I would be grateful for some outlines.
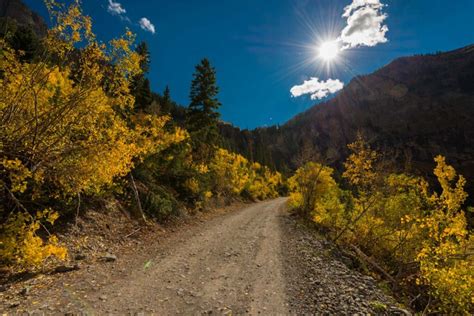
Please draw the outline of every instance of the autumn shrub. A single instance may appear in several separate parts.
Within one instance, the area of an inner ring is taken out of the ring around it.
[[[342,214],[344,207],[340,200],[340,197],[342,193],[332,176],[333,170],[330,168],[321,164],[313,162],[308,162],[296,171],[294,176],[289,179],[288,181],[291,192],[289,200],[291,207],[300,212],[303,216],[315,219],[317,222],[324,223],[328,220],[341,220],[336,218],[335,214]]]
[[[25,269],[38,267],[42,263],[48,258],[53,256],[61,260],[65,259],[67,255],[67,249],[59,244],[58,240],[55,235],[50,235],[46,242],[38,236],[37,232],[43,224],[42,222],[46,222],[52,225],[58,217],[58,213],[48,209],[43,211],[39,212],[34,216],[25,211],[23,211],[11,214],[2,226],[0,230],[0,264],[6,266],[15,266],[16,268]]]
[[[465,215],[462,206],[468,196],[464,190],[465,178],[457,175],[453,167],[448,165],[442,156],[435,157],[436,166],[434,173],[441,187],[440,194],[429,188],[427,181],[419,177],[403,174],[385,172],[378,167],[380,155],[371,149],[360,136],[355,142],[348,147],[353,151],[346,161],[343,175],[350,187],[350,191],[341,191],[331,175],[332,169],[315,163],[308,163],[296,171],[295,175],[289,180],[291,192],[288,204],[292,209],[303,210],[301,214],[310,218],[328,231],[329,237],[340,244],[359,247],[368,256],[375,259],[378,264],[377,269],[381,268],[397,282],[396,287],[403,285],[412,292],[425,286],[429,289],[429,294],[433,299],[426,309],[432,312],[467,314],[474,310],[474,264],[474,238],[472,232],[468,231]]]
[[[259,163],[252,163],[242,156],[238,154],[230,152],[222,148],[218,148],[209,166],[209,169],[213,183],[212,189],[217,196],[242,196],[254,200],[272,198],[279,196],[279,189],[283,182],[282,178],[280,173],[271,171],[268,167],[260,165]]]
[[[95,195],[100,194],[118,179],[128,174],[135,165],[152,153],[157,153],[186,138],[186,133],[178,128],[171,132],[164,128],[170,118],[133,112],[134,98],[130,92],[131,81],[140,71],[140,57],[133,49],[134,35],[129,31],[122,37],[113,40],[107,45],[98,42],[93,34],[91,19],[83,15],[77,1],[67,8],[51,0],[46,0],[54,25],[43,40],[45,50],[42,58],[30,62],[21,58],[22,53],[11,48],[5,40],[0,39],[0,87],[0,174],[2,206],[0,217],[3,232],[2,240],[12,234],[11,223],[21,223],[26,214],[35,210],[39,204],[71,200],[80,194]],[[35,234],[37,225],[23,221],[22,227],[28,227],[29,235],[17,232],[15,236],[27,236],[33,244],[41,245]],[[28,253],[22,250],[20,241],[15,255],[25,255],[24,261],[37,263],[41,260],[27,260]]]
[[[186,135],[184,140],[178,143],[171,144],[169,147],[157,153],[149,155],[133,169],[133,174],[138,184],[137,185],[144,212],[159,221],[165,221],[180,214],[180,210],[186,202],[192,206],[199,198],[199,183],[195,183],[194,187],[189,185],[192,180],[199,172],[197,167],[193,164],[188,136]],[[128,191],[129,197],[124,199],[130,200],[133,193]]]
[[[468,196],[464,189],[466,181],[463,176],[458,176],[454,168],[446,164],[444,157],[439,156],[435,158],[437,164],[434,173],[438,180],[442,189],[441,193],[433,193],[429,199],[431,208],[429,214],[416,220],[419,228],[427,237],[422,241],[421,248],[415,260],[420,264],[420,275],[416,282],[428,285],[433,296],[439,300],[440,304],[432,307],[432,311],[448,313],[474,313],[474,234],[468,231],[466,218],[462,206]]]
[[[247,184],[244,189],[244,194],[254,200],[263,200],[269,198],[274,198],[279,196],[279,189],[283,183],[283,179],[280,173],[271,171],[267,166],[263,166],[256,162],[249,165],[249,170],[250,178]]]
[[[90,19],[82,15],[77,4],[73,5],[66,11],[54,11],[54,2],[48,1],[52,16],[56,18],[57,24],[49,33],[45,40],[48,44],[49,53],[62,60],[68,60],[75,55],[70,63],[54,64],[43,62],[32,63],[20,62],[16,53],[2,42],[1,84],[3,88],[0,94],[1,127],[3,132],[1,136],[3,165],[9,161],[19,162],[30,172],[31,186],[39,190],[44,183],[56,187],[59,195],[75,194],[82,191],[96,193],[105,185],[111,184],[116,177],[122,176],[129,172],[135,159],[164,147],[175,140],[174,135],[169,135],[162,129],[168,118],[142,115],[130,116],[124,119],[123,114],[133,106],[133,98],[129,92],[129,78],[139,71],[139,58],[130,48],[134,36],[129,32],[122,38],[111,41],[110,49],[96,42],[91,30]],[[10,168],[2,168],[3,178],[14,178],[13,172],[25,173],[18,165],[16,171]],[[86,42],[86,46],[78,51],[74,44]],[[111,63],[112,67],[104,67],[104,63]]]
[[[229,152],[225,149],[219,148],[216,152],[213,159],[210,164],[210,169],[213,174],[214,180],[214,191],[219,195],[223,194],[226,195],[239,195],[243,190],[250,180],[249,163],[247,159],[240,155]]]

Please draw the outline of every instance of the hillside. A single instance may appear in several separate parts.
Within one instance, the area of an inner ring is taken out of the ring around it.
[[[47,26],[42,17],[36,13],[30,10],[22,1],[18,0],[0,0],[0,17],[4,18],[8,18],[15,21],[21,26],[26,27],[32,28],[37,35],[44,35],[47,30]]]
[[[295,170],[294,159],[300,154],[303,147],[311,147],[322,154],[323,158],[333,166],[340,167],[348,152],[346,145],[353,141],[358,131],[362,132],[375,147],[388,151],[402,167],[409,160],[413,168],[424,175],[430,174],[434,165],[433,157],[439,154],[446,156],[459,172],[467,177],[471,188],[474,178],[474,46],[468,46],[451,52],[400,58],[371,74],[354,78],[339,94],[329,101],[314,106],[305,112],[298,115],[279,128],[259,129],[252,131],[251,142],[262,143],[264,148],[260,149],[254,146],[252,154],[265,158],[270,156],[275,167],[281,170]],[[234,134],[238,143],[244,141],[246,132],[239,136]],[[263,150],[267,152],[263,155],[258,152]],[[226,130],[227,135],[232,131]]]

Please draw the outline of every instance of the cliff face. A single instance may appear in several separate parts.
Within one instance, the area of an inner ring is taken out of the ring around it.
[[[434,166],[433,157],[439,154],[446,156],[449,163],[454,165],[459,172],[468,178],[469,188],[474,194],[474,45],[453,51],[440,54],[400,58],[370,75],[356,77],[334,98],[324,103],[316,105],[307,111],[295,117],[276,131],[267,130],[265,138],[273,140],[266,144],[278,169],[294,168],[293,159],[308,143],[335,167],[340,167],[342,162],[347,156],[347,144],[353,141],[358,131],[362,132],[375,147],[388,151],[401,167],[406,161],[410,161],[414,170],[424,175],[430,175]]]
[[[0,17],[6,17],[16,21],[19,25],[32,28],[39,37],[47,33],[47,26],[43,19],[39,15],[32,11],[20,0],[0,0]]]

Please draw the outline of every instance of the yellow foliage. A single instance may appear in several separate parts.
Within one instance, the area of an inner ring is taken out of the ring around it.
[[[349,146],[352,152],[345,164],[346,170],[343,175],[354,188],[354,194],[341,191],[332,177],[330,168],[314,163],[309,163],[297,170],[295,174],[289,181],[291,192],[288,204],[292,209],[304,209],[313,221],[328,229],[330,235],[340,242],[357,245],[389,271],[395,274],[404,273],[404,267],[412,266],[415,261],[420,266],[417,273],[408,277],[405,282],[415,281],[429,287],[430,293],[436,300],[430,307],[431,311],[454,314],[468,314],[474,311],[474,235],[468,231],[465,215],[461,208],[468,195],[464,190],[465,180],[462,176],[458,176],[452,166],[447,165],[444,157],[439,156],[435,158],[436,166],[434,173],[440,184],[442,191],[438,193],[430,193],[428,183],[424,179],[403,174],[391,174],[385,175],[378,172],[375,165],[378,155],[359,137],[354,144]]]
[[[26,190],[27,184],[27,179],[31,177],[31,171],[23,165],[19,159],[9,160],[5,158],[0,163],[8,174],[10,179],[11,185],[11,192],[18,192],[22,193]]]
[[[26,266],[34,265],[51,255],[63,256],[54,236],[45,244],[35,233],[39,226],[39,219],[28,220],[27,209],[35,199],[69,198],[80,193],[95,194],[112,185],[116,179],[128,174],[135,164],[149,154],[158,153],[171,145],[182,141],[189,136],[180,128],[170,131],[164,127],[170,118],[134,113],[134,98],[130,92],[131,80],[141,72],[140,66],[141,58],[133,49],[134,36],[129,30],[120,38],[112,40],[108,46],[98,42],[92,32],[91,19],[83,14],[77,0],[67,7],[52,0],[45,0],[54,25],[43,41],[46,48],[43,60],[25,62],[4,40],[0,40],[0,117],[0,185],[9,199],[20,202],[16,195],[21,195],[26,207],[1,210],[7,214],[12,214],[4,225],[2,239],[3,251],[7,259]]]
[[[302,193],[298,192],[293,186],[292,193],[291,191],[287,201],[287,205],[290,210],[298,209],[298,208],[302,207],[303,203],[303,197]]]
[[[185,181],[185,186],[191,193],[196,194],[200,193],[200,185],[198,180],[194,178],[190,178]]]
[[[294,176],[288,180],[290,189],[293,193],[290,194],[289,204],[291,208],[298,210],[306,217],[311,217],[318,223],[325,225],[331,222],[340,222],[344,208],[340,200],[341,191],[332,176],[333,170],[318,163],[310,162],[297,169]]]
[[[3,226],[0,236],[0,257],[3,264],[11,264],[24,269],[37,267],[46,259],[53,256],[61,260],[65,260],[67,255],[67,250],[58,244],[58,239],[53,234],[49,237],[47,243],[35,233],[40,229],[41,221],[46,221],[52,224],[58,217],[58,213],[48,209],[41,212],[37,212],[36,218],[25,212],[19,212],[11,215]]]
[[[207,191],[205,192],[204,193],[204,199],[206,200],[210,200],[208,199],[212,198],[213,195],[211,191]]]
[[[109,49],[96,41],[91,31],[90,18],[83,16],[78,3],[73,3],[68,9],[56,10],[63,7],[54,1],[47,1],[48,7],[56,22],[45,40],[50,54],[70,61],[59,66],[46,62],[22,63],[5,41],[0,41],[1,50],[3,54],[0,69],[3,74],[0,80],[0,110],[4,120],[0,123],[3,172],[12,180],[11,191],[23,192],[26,188],[25,178],[34,178],[33,186],[41,186],[46,182],[57,186],[62,195],[73,195],[81,191],[95,193],[105,186],[112,184],[113,180],[128,173],[133,166],[134,161],[142,159],[147,154],[157,152],[188,137],[183,130],[178,129],[173,133],[166,132],[164,127],[169,118],[141,114],[124,116],[133,108],[134,99],[129,90],[131,77],[139,73],[140,56],[131,49],[134,37],[130,31],[124,37],[111,41]],[[73,45],[80,41],[86,45],[77,51]],[[81,56],[72,58],[73,51]]]
[[[442,303],[438,311],[454,313],[468,313],[474,311],[474,252],[474,235],[469,233],[465,216],[461,207],[468,195],[464,190],[465,180],[462,176],[458,177],[453,167],[446,164],[444,157],[439,156],[434,159],[438,163],[434,171],[442,189],[441,194],[434,194],[429,198],[432,206],[430,214],[420,219],[417,224],[427,237],[423,240],[422,247],[416,258],[420,265],[421,277],[416,281],[430,286],[432,295],[439,299]]]
[[[372,150],[359,133],[355,142],[348,145],[349,148],[352,152],[344,164],[345,168],[345,172],[343,173],[343,177],[347,178],[352,185],[359,186],[361,189],[372,185],[377,176],[374,170],[374,164],[378,156],[376,152]]]
[[[233,153],[231,153],[224,149],[218,148],[209,166],[215,178],[215,189],[218,194],[232,194],[239,195],[243,190],[247,184],[250,178],[248,161],[240,155]]]
[[[209,166],[209,168],[212,173],[214,181],[214,190],[219,195],[237,196],[245,192],[249,194],[252,199],[264,199],[278,196],[278,188],[282,183],[282,176],[277,172],[272,172],[268,167],[263,167],[257,163],[251,163],[245,158],[238,154],[229,152],[223,148],[218,148]]]

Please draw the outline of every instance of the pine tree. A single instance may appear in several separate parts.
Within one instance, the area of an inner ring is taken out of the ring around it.
[[[172,106],[172,100],[170,94],[170,90],[168,86],[168,84],[163,92],[163,94],[160,104],[161,108],[161,112],[164,114],[169,114]]]
[[[150,64],[151,61],[150,54],[147,43],[145,42],[140,42],[137,46],[135,50],[141,57],[142,59],[140,63],[140,67],[144,75],[145,74],[149,72]]]
[[[150,65],[150,53],[146,42],[142,42],[138,44],[135,51],[140,55],[142,59],[140,63],[140,67],[142,71],[142,73],[136,76],[133,81],[131,87],[132,93],[135,98],[135,109],[138,111],[146,111],[148,107],[149,107],[153,100],[152,93],[150,87],[150,83],[146,75],[149,71]]]
[[[219,139],[218,124],[219,114],[218,110],[221,104],[218,100],[217,96],[219,89],[216,83],[216,71],[211,65],[208,59],[204,58],[196,67],[191,86],[190,96],[191,102],[188,109],[187,122],[186,126],[191,135],[194,150],[196,158],[207,162],[212,156],[214,152],[214,146],[218,143]]]

